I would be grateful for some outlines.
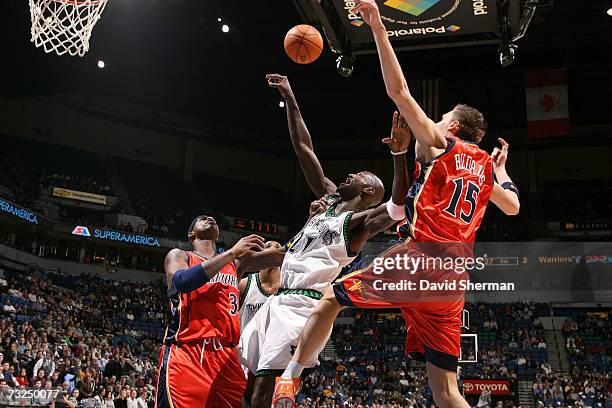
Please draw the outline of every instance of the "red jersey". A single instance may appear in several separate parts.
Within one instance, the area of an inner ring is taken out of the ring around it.
[[[171,309],[173,320],[166,331],[165,343],[174,342],[185,343],[200,342],[208,338],[217,338],[226,343],[235,345],[239,343],[240,330],[238,310],[239,306],[239,296],[237,272],[234,263],[228,263],[208,282],[196,290],[186,293],[180,293],[176,291],[170,295]],[[187,252],[189,268],[207,260],[191,252]]]
[[[480,225],[493,189],[493,164],[491,156],[475,144],[454,138],[448,138],[446,151],[427,163],[417,162],[413,182],[406,199],[406,212],[407,222],[399,227],[399,233],[404,239],[409,237],[417,242],[459,242],[472,243]]]

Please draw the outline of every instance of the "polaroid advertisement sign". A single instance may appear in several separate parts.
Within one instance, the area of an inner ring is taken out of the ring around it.
[[[433,48],[452,41],[480,41],[493,38],[497,35],[499,23],[497,5],[496,0],[377,0],[381,16],[392,42],[401,41],[401,45],[410,48],[412,43],[417,48],[427,48],[430,44]],[[356,52],[373,50],[373,37],[370,29],[355,9],[356,2],[352,0],[333,0],[333,4],[346,33]]]

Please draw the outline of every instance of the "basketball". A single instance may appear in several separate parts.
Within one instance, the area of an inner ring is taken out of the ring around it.
[[[323,47],[323,40],[321,35],[317,29],[309,25],[301,24],[290,29],[286,35],[284,42],[284,47],[286,52],[290,59],[299,64],[308,64],[313,62],[318,59],[321,54]]]

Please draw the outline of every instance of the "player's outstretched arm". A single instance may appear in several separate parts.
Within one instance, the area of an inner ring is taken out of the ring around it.
[[[279,248],[272,248],[259,252],[252,251],[247,253],[239,260],[237,268],[240,274],[249,273],[281,266],[287,249],[284,246]]]
[[[383,139],[383,143],[389,145],[394,160],[394,175],[391,200],[376,207],[353,215],[349,224],[350,236],[350,247],[352,252],[359,252],[363,247],[369,238],[390,227],[399,221],[405,218],[405,200],[410,184],[407,167],[406,154],[412,136],[406,122],[396,111],[393,118],[392,132],[391,137]]]
[[[413,97],[410,92],[399,62],[389,40],[375,0],[357,0],[356,10],[360,12],[363,19],[371,27],[377,48],[382,72],[388,96],[392,99],[399,109],[401,114],[406,120],[416,139],[420,145],[427,148],[432,147],[442,149],[446,148],[446,140],[436,127],[434,122],[428,117]]]
[[[518,190],[507,173],[505,166],[508,155],[509,145],[503,138],[498,139],[502,146],[501,149],[496,147],[491,155],[494,163],[494,170],[497,180],[494,184],[493,191],[491,197],[491,201],[507,215],[518,215],[520,208],[520,200]]]
[[[183,250],[175,249],[171,250],[167,255],[164,264],[169,291],[175,289],[179,292],[184,293],[192,291],[197,289],[205,284],[211,279],[227,264],[238,260],[247,254],[253,251],[261,251],[264,247],[264,239],[256,235],[250,235],[239,240],[233,247],[205,262],[189,267],[187,260],[187,256]]]
[[[314,151],[312,140],[302,116],[296,99],[294,95],[287,77],[277,74],[267,74],[266,78],[270,87],[277,89],[286,100],[287,115],[290,137],[299,162],[305,177],[313,193],[318,197],[322,197],[327,194],[332,194],[336,192],[336,186],[332,181],[325,177],[323,169]]]

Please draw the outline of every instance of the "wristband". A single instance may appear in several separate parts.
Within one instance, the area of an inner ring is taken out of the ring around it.
[[[501,184],[501,187],[507,190],[513,191],[517,196],[518,197],[520,198],[520,195],[518,189],[514,183],[510,182],[505,182]]]
[[[386,208],[388,213],[391,218],[392,219],[396,221],[402,220],[406,217],[405,212],[405,206],[396,205],[395,202],[394,204],[391,198],[386,204]]]
[[[397,156],[397,155],[401,155],[407,153],[408,149],[403,150],[398,152],[395,152],[391,151],[391,154]]]
[[[208,282],[210,279],[206,273],[203,262],[184,270],[179,270],[172,276],[172,283],[177,292],[184,293],[190,292],[199,288]]]

